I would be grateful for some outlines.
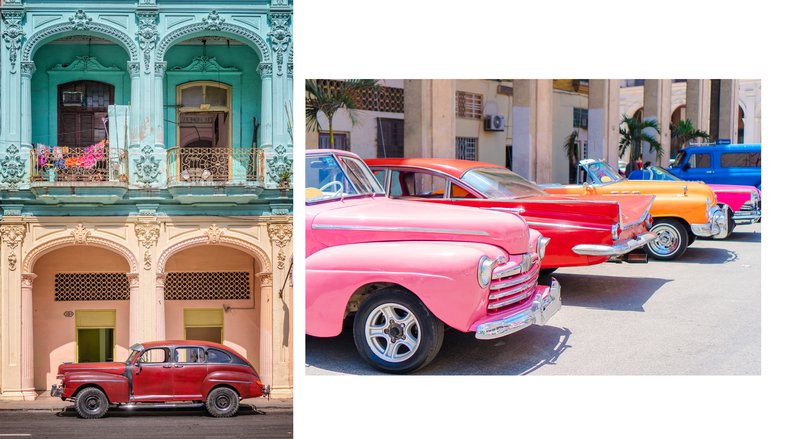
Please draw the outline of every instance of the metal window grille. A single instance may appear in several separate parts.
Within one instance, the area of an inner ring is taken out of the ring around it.
[[[404,119],[377,118],[377,155],[379,158],[388,157],[404,157]]]
[[[482,95],[468,92],[456,91],[456,116],[462,118],[467,118],[482,119]]]
[[[404,89],[400,88],[379,86],[372,90],[365,90],[358,93],[354,97],[356,109],[363,110],[387,112],[400,113],[404,113]],[[342,87],[343,81],[335,80],[318,80],[318,82],[323,89],[332,90]]]
[[[456,137],[456,159],[477,161],[478,138],[462,137]]]
[[[166,275],[165,288],[165,300],[233,300],[250,298],[250,272],[171,272]]]
[[[588,127],[588,109],[578,108],[573,108],[573,128],[584,128],[584,129]]]
[[[325,132],[319,132],[319,149],[335,149],[347,151],[350,151],[349,133],[333,133],[333,139],[334,143],[331,147],[330,141],[330,137],[329,133]]]
[[[93,273],[55,273],[55,301],[83,301],[106,300],[130,300],[130,287],[126,273],[108,273],[97,272]]]

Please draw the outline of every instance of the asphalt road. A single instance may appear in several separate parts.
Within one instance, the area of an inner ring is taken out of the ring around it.
[[[488,341],[476,340],[473,335],[447,330],[442,349],[434,362],[416,373],[427,375],[759,375],[761,371],[761,224],[738,226],[728,240],[697,240],[679,261],[667,262],[650,261],[646,264],[604,264],[588,267],[559,269],[554,275],[562,285],[562,309],[543,327],[532,327],[500,339]],[[356,374],[382,374],[363,363],[355,349],[350,330],[335,338],[306,337],[306,374],[311,375]]]
[[[270,409],[257,409],[242,406],[234,418],[214,418],[208,415],[204,409],[138,409],[134,411],[121,409],[110,409],[107,417],[96,420],[79,419],[73,409],[66,409],[60,412],[46,411],[0,411],[0,437],[69,438],[124,438],[128,437],[147,438],[171,438],[190,437],[198,439],[203,438],[291,438],[293,434],[292,408]]]

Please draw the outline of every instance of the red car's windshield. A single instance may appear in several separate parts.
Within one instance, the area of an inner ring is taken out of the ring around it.
[[[547,196],[547,193],[531,182],[525,179],[521,176],[505,168],[476,168],[468,171],[462,176],[462,180],[484,195],[489,198],[520,198],[532,196]]]

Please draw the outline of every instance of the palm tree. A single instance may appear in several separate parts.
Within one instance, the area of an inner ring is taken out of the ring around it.
[[[662,158],[664,151],[662,146],[656,137],[645,131],[646,129],[650,128],[654,129],[657,134],[660,134],[660,129],[657,122],[654,119],[638,120],[634,117],[624,115],[619,128],[620,139],[619,143],[620,151],[620,159],[629,148],[629,166],[632,166],[642,153],[642,142],[647,142],[649,145],[650,152],[656,152],[658,161]]]
[[[579,153],[577,140],[578,140],[578,130],[573,130],[565,139],[562,146],[569,161],[569,183],[575,183],[577,176],[577,167],[579,160]]]
[[[704,131],[695,129],[691,120],[679,120],[676,125],[670,124],[671,134],[673,144],[680,148],[682,147],[688,142],[698,138],[705,140],[709,139],[710,135]]]
[[[308,131],[320,131],[318,116],[320,112],[327,118],[330,146],[333,147],[334,141],[332,119],[337,110],[344,109],[354,125],[358,122],[356,110],[356,99],[359,92],[373,88],[377,86],[377,80],[368,79],[358,80],[345,80],[338,84],[323,84],[323,80],[314,80],[308,79],[305,84],[306,90],[306,127]]]

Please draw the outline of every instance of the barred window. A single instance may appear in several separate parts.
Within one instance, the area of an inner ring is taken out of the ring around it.
[[[337,149],[339,150],[350,151],[349,132],[333,132],[333,139],[334,143],[331,147],[330,138],[330,132],[319,132],[319,149]]]
[[[94,272],[96,273],[55,273],[55,301],[84,301],[107,300],[130,300],[130,288],[127,273]]]
[[[165,289],[165,300],[233,300],[250,298],[250,272],[171,272],[166,274]]]
[[[462,118],[469,118],[482,119],[482,95],[468,92],[456,91],[456,116]]]
[[[404,157],[404,119],[377,118],[377,158],[392,157]]]
[[[456,159],[477,161],[478,157],[477,153],[478,143],[478,138],[462,137],[456,137]]]
[[[573,108],[573,128],[584,128],[584,129],[588,127],[588,109],[580,108]]]

